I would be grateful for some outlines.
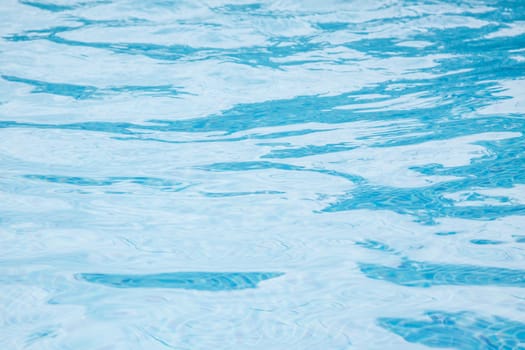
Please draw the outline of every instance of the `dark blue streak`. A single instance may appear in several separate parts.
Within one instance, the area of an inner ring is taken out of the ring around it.
[[[19,0],[20,3],[25,5],[52,12],[59,12],[71,10],[75,9],[75,6],[61,5],[50,3],[41,2],[26,0]]]
[[[241,196],[262,195],[268,195],[285,194],[285,192],[280,191],[276,191],[268,190],[267,191],[263,191],[241,192],[224,192],[220,193],[208,192],[203,192],[202,194],[207,197],[213,198],[217,198],[236,197]]]
[[[112,177],[96,179],[84,177],[73,177],[53,175],[38,175],[33,174],[29,175],[23,175],[23,177],[32,180],[37,180],[55,183],[82,186],[108,186],[119,183],[126,182],[148,186],[172,186],[181,185],[181,183],[160,178],[144,177]]]
[[[467,286],[485,286],[516,287],[525,288],[525,270],[520,270],[503,268],[465,265],[440,264],[405,260],[399,267],[391,267],[375,264],[367,264],[363,263],[359,264],[360,270],[369,278],[378,280],[382,280],[403,286],[412,287],[421,287],[426,288],[434,286],[448,285]]]
[[[88,86],[71,84],[53,83],[17,77],[13,76],[4,75],[0,76],[7,81],[21,83],[29,85],[34,87],[33,93],[46,93],[65,96],[72,97],[76,99],[82,99],[93,98],[97,93],[97,88],[93,86]]]
[[[84,7],[91,7],[96,6],[102,4],[109,4],[111,1],[99,0],[100,1],[83,2],[77,3],[73,5],[61,5],[49,2],[43,2],[27,0],[19,0],[20,3],[29,6],[37,8],[43,10],[53,12],[58,12],[69,11]]]
[[[299,166],[282,163],[263,161],[255,161],[251,162],[237,162],[215,163],[204,166],[198,167],[200,169],[215,172],[243,171],[262,170],[274,169],[288,171],[298,171],[313,172],[333,176],[340,177],[355,183],[363,183],[364,179],[357,175],[345,173],[327,169],[306,168],[302,166]]]
[[[91,99],[103,96],[108,94],[129,93],[137,93],[145,95],[160,95],[175,96],[185,93],[180,91],[174,86],[170,85],[148,86],[135,86],[131,85],[121,86],[113,86],[105,88],[98,88],[94,86],[73,84],[57,83],[36,80],[13,76],[3,75],[0,77],[7,81],[29,85],[34,87],[31,93],[44,93],[69,97],[79,100]]]
[[[479,239],[474,239],[469,241],[473,244],[480,245],[497,245],[502,244],[505,242],[497,240]]]
[[[398,254],[394,249],[388,246],[388,245],[378,241],[367,239],[368,240],[361,241],[357,241],[355,244],[362,247],[367,249],[390,253]]]
[[[500,317],[483,318],[469,312],[459,312],[455,313],[436,311],[430,311],[425,313],[428,317],[427,321],[408,318],[378,318],[378,325],[402,337],[408,342],[417,343],[436,348],[449,348],[465,350],[482,350],[511,349],[521,350],[525,349],[525,324],[520,322]]]
[[[331,153],[337,152],[348,151],[357,148],[356,146],[350,146],[345,143],[341,143],[337,144],[329,144],[321,146],[317,146],[311,145],[299,148],[293,148],[274,150],[267,154],[262,156],[261,158],[277,158],[281,159],[290,158],[298,158],[310,156],[315,155]]]
[[[163,288],[186,289],[205,291],[220,291],[237,290],[257,287],[259,282],[284,275],[284,273],[278,272],[176,272],[172,273],[167,273],[143,275],[121,274],[105,274],[83,273],[75,275],[77,278],[88,282],[100,284],[111,287],[122,288]]]

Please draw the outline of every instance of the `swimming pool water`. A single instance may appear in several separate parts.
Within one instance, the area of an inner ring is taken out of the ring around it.
[[[519,0],[413,1],[310,1],[276,0],[260,2],[213,0],[2,0],[0,10],[0,349],[266,349],[525,349],[525,2]]]

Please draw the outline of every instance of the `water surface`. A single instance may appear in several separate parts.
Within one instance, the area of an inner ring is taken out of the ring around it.
[[[3,0],[0,5],[0,277],[0,349],[302,349],[525,349],[525,1],[277,1]]]

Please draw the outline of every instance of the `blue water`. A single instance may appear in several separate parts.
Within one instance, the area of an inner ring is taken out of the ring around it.
[[[525,2],[521,0],[413,1],[317,1],[277,0],[261,2],[213,0],[2,0],[0,12],[0,349],[120,350],[148,349],[301,349],[525,349]]]

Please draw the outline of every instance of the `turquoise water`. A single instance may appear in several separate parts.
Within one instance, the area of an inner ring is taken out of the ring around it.
[[[0,300],[0,349],[266,349],[525,349],[525,1],[291,1],[83,0],[3,0],[0,4]]]

